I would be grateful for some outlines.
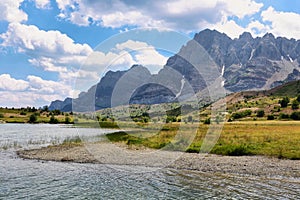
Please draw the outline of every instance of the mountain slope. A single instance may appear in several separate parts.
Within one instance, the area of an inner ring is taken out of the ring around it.
[[[163,69],[156,75],[151,75],[149,71],[144,67],[137,65],[126,71],[109,72],[102,78],[98,84],[94,86],[87,92],[81,94],[79,98],[73,100],[73,106],[78,111],[91,111],[100,109],[130,103],[139,104],[152,104],[176,101],[189,97],[195,93],[199,93],[212,84],[222,84],[228,93],[251,90],[268,90],[289,81],[300,79],[300,41],[298,40],[279,37],[275,38],[272,34],[268,33],[262,37],[253,38],[250,33],[245,32],[238,39],[231,39],[226,34],[213,30],[206,29],[195,35],[193,39],[183,46],[177,54],[169,58]],[[59,103],[53,101],[49,107],[58,108]],[[118,98],[111,98],[117,90]],[[73,107],[69,105],[65,108]]]

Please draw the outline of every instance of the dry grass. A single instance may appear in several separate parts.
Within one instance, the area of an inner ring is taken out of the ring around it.
[[[272,156],[280,158],[295,159],[300,159],[300,122],[282,121],[260,121],[254,122],[250,121],[248,122],[243,122],[225,123],[217,143],[212,150],[211,153],[226,155],[234,155],[238,156],[245,155],[259,155]],[[117,134],[109,134],[108,137],[111,141],[122,142],[128,145],[146,146],[152,148],[163,148],[171,150],[177,150],[191,152],[199,152],[203,142],[203,138],[206,136],[209,125],[187,124],[182,124],[180,127],[179,124],[171,124],[164,127],[164,129],[156,133],[150,130],[142,132],[140,131],[132,132],[128,134],[124,132]],[[197,132],[195,135],[195,129]]]

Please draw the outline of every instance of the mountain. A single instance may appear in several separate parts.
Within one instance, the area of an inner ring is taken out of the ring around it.
[[[239,38],[232,39],[225,34],[214,30],[207,29],[195,34],[193,39],[183,46],[178,53],[168,59],[167,63],[159,73],[155,75],[151,75],[147,68],[139,65],[135,65],[127,71],[107,72],[97,85],[95,85],[86,92],[81,94],[78,98],[73,100],[73,104],[66,105],[59,101],[52,102],[49,108],[63,109],[73,107],[77,111],[91,111],[114,106],[131,103],[134,104],[152,104],[178,101],[186,99],[212,85],[222,84],[228,93],[250,90],[268,90],[289,81],[300,79],[300,40],[290,39],[282,37],[275,38],[270,32],[261,37],[253,38],[251,34],[246,32],[239,36]]]
[[[51,102],[51,104],[48,109],[51,110],[61,110],[63,112],[68,112],[72,110],[72,103],[73,99],[71,98],[66,98],[64,101],[58,100]]]

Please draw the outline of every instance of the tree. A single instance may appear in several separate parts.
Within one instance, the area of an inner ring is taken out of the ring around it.
[[[300,95],[297,96],[297,101],[300,102]]]
[[[57,124],[58,123],[58,119],[57,119],[52,115],[50,118],[50,119],[49,123],[52,124]]]
[[[192,122],[193,121],[193,117],[191,116],[192,115],[188,116],[188,122]]]
[[[296,120],[300,120],[300,112],[293,112],[290,117],[291,119]]]
[[[67,116],[65,118],[65,124],[70,124],[71,123],[71,119]]]
[[[208,119],[205,119],[204,124],[210,124],[211,123],[211,119],[210,118],[206,118]]]
[[[296,100],[295,99],[292,103],[292,109],[295,110],[299,109],[299,102]]]
[[[289,97],[284,97],[283,99],[279,101],[280,104],[282,108],[286,108],[288,105],[288,104],[290,101]]]
[[[265,113],[264,110],[258,110],[257,113],[257,117],[264,117]]]
[[[31,116],[30,114],[29,123],[36,123],[37,119],[37,118],[36,114],[32,114]]]
[[[46,112],[50,111],[49,110],[49,108],[46,104],[46,106],[44,106],[42,110]]]

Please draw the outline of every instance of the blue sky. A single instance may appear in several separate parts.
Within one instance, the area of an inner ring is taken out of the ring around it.
[[[109,70],[122,70],[127,69],[134,64],[142,64],[149,68],[152,73],[157,73],[164,65],[168,57],[177,52],[196,33],[206,28],[215,29],[235,38],[245,31],[251,32],[253,36],[261,36],[268,32],[272,33],[277,36],[300,39],[300,0],[294,0],[167,0],[163,1],[153,0],[138,1],[122,0],[102,1],[86,0],[1,0],[0,7],[0,80],[0,107],[48,106],[51,101],[68,97],[74,97],[94,84]]]

